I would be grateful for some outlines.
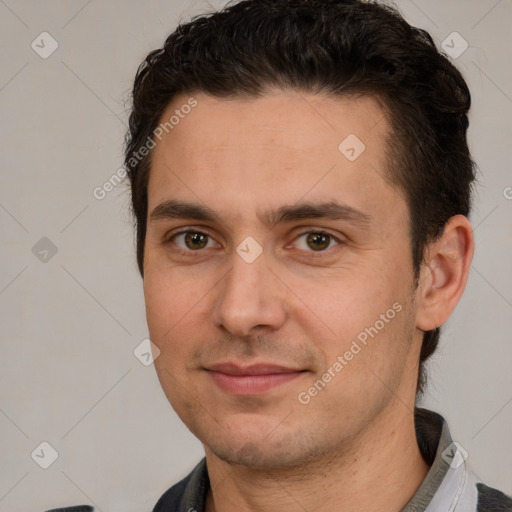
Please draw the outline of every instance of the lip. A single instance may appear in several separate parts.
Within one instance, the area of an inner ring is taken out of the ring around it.
[[[217,386],[223,391],[232,394],[244,396],[259,395],[267,392],[301,376],[305,370],[287,367],[279,365],[263,363],[246,366],[242,366],[232,363],[222,363],[210,366],[206,369],[208,373]]]

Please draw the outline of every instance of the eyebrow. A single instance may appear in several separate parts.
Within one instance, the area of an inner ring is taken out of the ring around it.
[[[280,223],[309,219],[344,220],[360,226],[368,225],[373,217],[352,207],[335,201],[329,202],[313,203],[309,202],[284,206],[277,209],[268,210],[258,216],[264,223],[270,226],[274,226]],[[221,217],[212,209],[203,205],[175,200],[168,200],[156,206],[150,214],[150,222],[167,219],[189,219],[221,223]]]

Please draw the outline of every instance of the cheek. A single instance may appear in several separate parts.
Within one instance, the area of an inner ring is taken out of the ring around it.
[[[146,308],[146,316],[149,329],[158,345],[158,340],[166,340],[185,326],[190,317],[196,315],[201,308],[201,299],[205,298],[206,288],[195,275],[193,271],[186,271],[148,264],[145,269],[144,288],[144,293]]]
[[[386,273],[371,270],[365,272],[365,268],[358,268],[354,267],[339,269],[320,279],[306,279],[298,277],[288,280],[290,288],[301,300],[295,302],[300,308],[296,310],[296,319],[302,326],[306,332],[310,332],[313,326],[321,324],[329,341],[328,346],[334,348],[343,348],[343,343],[354,338],[367,327],[374,325],[379,320],[380,315],[391,309],[401,294],[400,290]],[[393,316],[393,309],[389,314]],[[333,345],[333,340],[337,340]]]
[[[375,262],[371,265],[339,269],[328,278],[320,280],[295,279],[291,286],[304,301],[303,306],[294,313],[295,319],[317,352],[324,366],[318,373],[322,374],[330,369],[336,376],[328,394],[334,397],[339,395],[364,396],[375,386],[382,387],[379,377],[387,383],[398,366],[404,365],[409,350],[413,317],[410,310],[411,297],[407,270],[401,269],[398,260],[396,266]]]
[[[144,294],[146,309],[146,317],[152,341],[159,345],[166,332],[171,329],[176,320],[176,307],[179,303],[176,296],[166,282],[165,277],[162,273],[153,271],[151,268],[145,270],[144,285]]]
[[[214,285],[216,281],[189,268],[165,268],[149,265],[145,271],[144,292],[146,307],[146,317],[150,338],[160,351],[160,356],[154,361],[157,372],[169,373],[166,380],[160,379],[166,392],[176,393],[176,384],[172,384],[173,378],[190,388],[192,376],[189,370],[190,365],[212,339],[211,320],[212,301],[215,293]]]

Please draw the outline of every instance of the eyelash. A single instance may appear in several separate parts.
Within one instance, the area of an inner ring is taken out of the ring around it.
[[[209,234],[199,230],[191,229],[188,227],[174,233],[166,238],[163,243],[166,245],[172,244],[177,236],[190,233],[205,235],[210,239],[214,240]],[[314,234],[326,235],[332,240],[336,242],[335,246],[344,244],[342,240],[328,232],[319,230],[310,229],[297,234],[293,241],[295,242],[296,240],[305,235]],[[298,249],[309,253],[311,257],[319,257],[334,247],[329,247],[321,251],[316,251],[310,250],[310,251]],[[201,248],[197,250],[183,249],[180,247],[176,246],[177,250],[183,254],[188,255],[195,252],[201,252]]]

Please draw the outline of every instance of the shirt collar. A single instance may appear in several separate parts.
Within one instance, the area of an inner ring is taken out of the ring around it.
[[[420,451],[424,459],[430,466],[430,468],[425,478],[411,499],[402,510],[402,512],[421,512],[425,511],[437,492],[447,473],[450,467],[447,455],[447,449],[452,445],[452,441],[448,426],[443,417],[435,412],[420,408],[415,408],[415,419],[416,435]]]

